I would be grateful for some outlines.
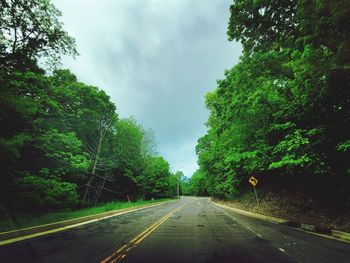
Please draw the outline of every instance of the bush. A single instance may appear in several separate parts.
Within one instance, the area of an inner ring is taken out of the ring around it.
[[[79,198],[76,189],[76,185],[71,183],[66,182],[62,182],[56,179],[47,179],[40,177],[32,175],[26,175],[18,181],[19,187],[19,203],[21,204],[21,208],[25,210],[32,210],[33,208],[39,210],[55,209],[60,208],[71,208],[75,207],[78,203]]]

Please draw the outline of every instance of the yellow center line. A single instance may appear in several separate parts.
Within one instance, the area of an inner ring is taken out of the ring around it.
[[[143,231],[130,241],[129,242],[129,243],[122,246],[109,256],[100,262],[101,263],[105,263],[109,262],[110,263],[114,263],[126,257],[126,253],[128,252],[137,245],[141,242],[148,236],[157,228],[168,219],[176,212],[189,203],[187,203],[175,209],[166,215],[150,226]]]
[[[161,221],[155,226],[142,236],[137,240],[134,242],[136,245],[143,241],[146,237],[152,233],[155,229],[168,219],[171,215],[169,216],[165,218],[164,217],[162,221]]]
[[[116,252],[118,253],[125,249],[127,246],[128,245],[123,245],[123,246],[119,248]]]

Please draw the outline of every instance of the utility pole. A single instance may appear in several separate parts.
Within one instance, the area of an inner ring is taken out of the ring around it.
[[[177,197],[179,200],[179,195],[180,181],[180,176],[184,174],[183,173],[182,171],[178,171],[176,172],[177,176]],[[183,168],[185,167],[180,167],[180,169]]]
[[[180,173],[178,173],[178,177],[177,180],[178,178],[177,183],[177,197],[179,200],[179,192],[180,178]]]

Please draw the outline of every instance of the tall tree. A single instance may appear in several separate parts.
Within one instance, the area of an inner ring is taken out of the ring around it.
[[[0,65],[6,69],[16,69],[23,70],[37,68],[36,63],[38,58],[49,59],[51,63],[58,63],[61,54],[77,55],[74,39],[67,34],[62,28],[62,24],[59,20],[61,13],[49,0],[34,0],[30,1],[22,0],[2,0],[0,3]]]
[[[254,175],[258,177],[263,176],[261,181],[286,187],[309,187],[316,179],[319,183],[319,188],[315,192],[327,191],[338,197],[350,191],[343,183],[348,182],[349,164],[347,157],[350,122],[350,96],[349,75],[350,55],[349,50],[350,32],[343,23],[350,15],[349,0],[315,1],[297,0],[271,1],[235,0],[230,9],[231,13],[228,30],[229,39],[242,41],[244,49],[240,62],[225,74],[225,78],[218,82],[218,88],[206,96],[206,104],[211,113],[207,125],[209,129],[207,134],[198,141],[197,152],[201,170],[209,181],[208,190],[211,194],[228,198],[234,196],[246,183],[248,177]]]

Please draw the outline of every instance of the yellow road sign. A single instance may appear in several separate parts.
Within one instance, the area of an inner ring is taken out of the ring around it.
[[[249,183],[253,185],[254,186],[256,186],[258,182],[258,181],[255,177],[251,176],[249,179]]]

